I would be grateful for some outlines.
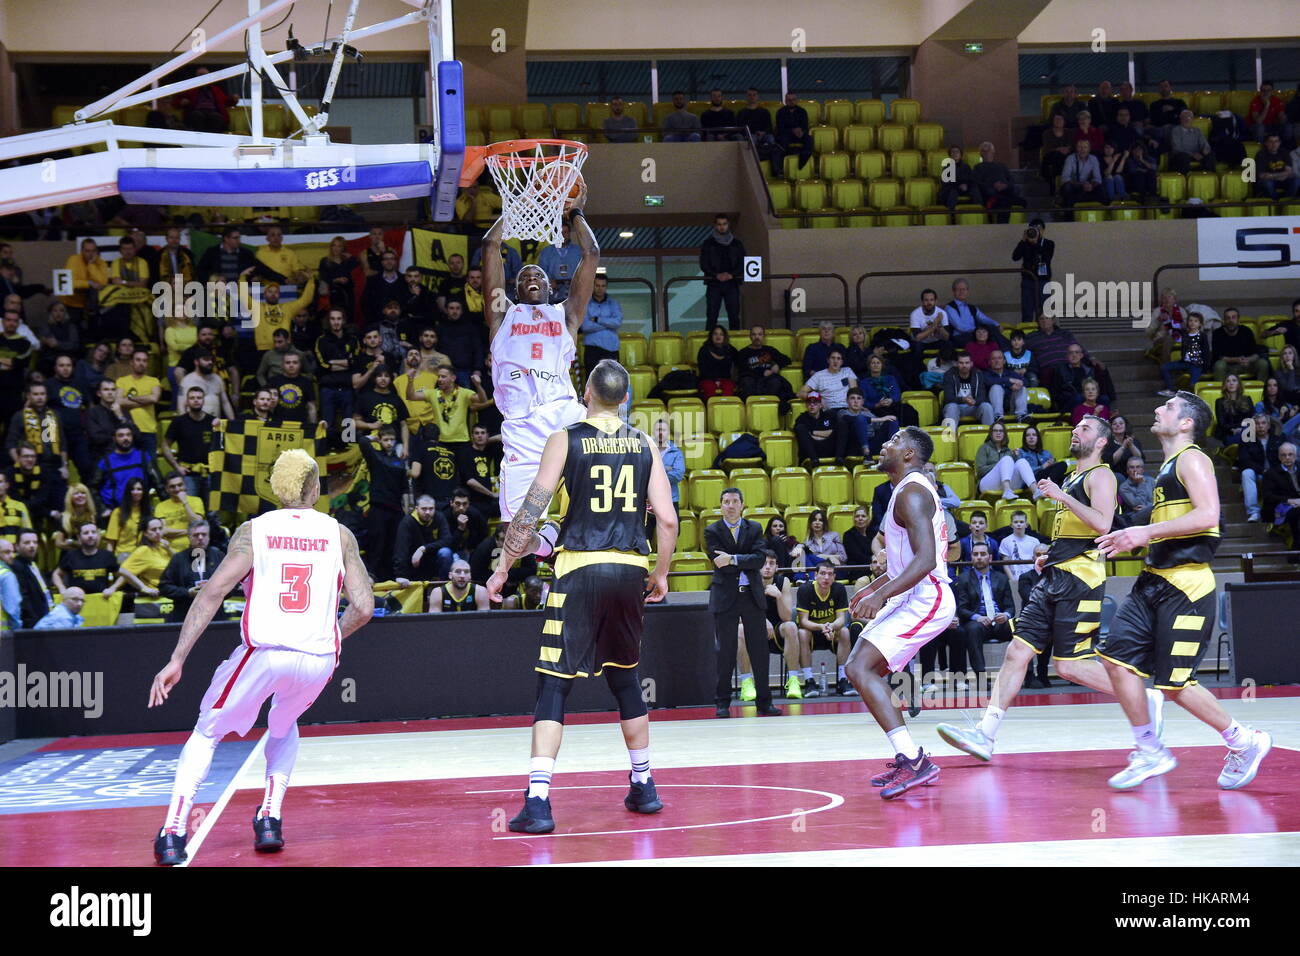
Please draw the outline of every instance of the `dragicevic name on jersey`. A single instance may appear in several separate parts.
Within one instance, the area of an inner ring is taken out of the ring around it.
[[[576,345],[568,329],[563,305],[515,304],[508,310],[491,344],[494,396],[498,408],[505,419],[525,418],[535,407],[562,400],[578,400],[570,376],[570,368],[576,357]]]

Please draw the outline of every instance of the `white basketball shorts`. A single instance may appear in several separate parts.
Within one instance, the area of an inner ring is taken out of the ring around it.
[[[878,649],[892,673],[901,672],[922,647],[948,629],[957,609],[950,585],[931,574],[910,591],[889,598],[874,618],[866,623],[859,636]]]
[[[240,644],[216,670],[209,688],[203,699],[196,729],[204,734],[218,739],[232,732],[240,736],[246,735],[254,724],[266,699],[273,696],[268,718],[269,733],[276,738],[286,736],[295,722],[311,705],[332,677],[336,663],[335,654],[315,655],[285,648],[269,647],[250,648]]]
[[[534,408],[526,418],[504,420],[502,425],[503,456],[499,476],[499,502],[502,521],[509,522],[522,503],[537,474],[546,443],[552,434],[585,419],[587,408],[575,400],[564,399]]]

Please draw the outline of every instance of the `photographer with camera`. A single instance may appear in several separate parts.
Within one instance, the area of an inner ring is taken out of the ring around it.
[[[1022,262],[1024,271],[1021,277],[1021,323],[1026,324],[1034,322],[1044,300],[1044,287],[1051,279],[1051,266],[1055,247],[1053,241],[1045,237],[1045,227],[1042,218],[1034,218],[1030,223],[1012,254],[1013,261]]]

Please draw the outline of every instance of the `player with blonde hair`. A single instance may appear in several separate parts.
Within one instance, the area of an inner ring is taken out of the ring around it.
[[[297,721],[330,680],[339,659],[340,643],[369,620],[373,612],[371,585],[352,532],[328,515],[313,509],[321,494],[317,461],[300,448],[282,452],[273,468],[269,483],[283,507],[244,522],[232,536],[228,553],[209,580],[203,583],[185,619],[172,659],[154,678],[148,706],[161,706],[180,679],[185,660],[230,591],[242,582],[247,600],[241,624],[241,643],[217,669],[204,697],[195,729],[182,751],[164,825],[154,841],[156,862],[168,866],[186,862],[187,820],[197,791],[207,775],[217,746],[225,734],[247,735],[267,698],[273,698],[267,720],[265,797],[254,816],[255,851],[266,852],[282,849],[281,806],[298,751]],[[341,585],[350,603],[341,617],[337,616]]]

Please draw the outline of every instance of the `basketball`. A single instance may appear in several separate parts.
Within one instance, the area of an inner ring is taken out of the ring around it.
[[[855,618],[859,618],[858,610],[860,603],[891,580],[888,575],[881,575],[862,588],[855,592],[849,602],[850,615]]]
[[[566,167],[560,168],[550,165],[538,173],[538,179],[545,184],[548,190],[553,192],[559,188],[568,174],[567,163]],[[576,176],[564,202],[564,211],[568,212],[579,195],[585,183],[581,173],[577,171]]]

